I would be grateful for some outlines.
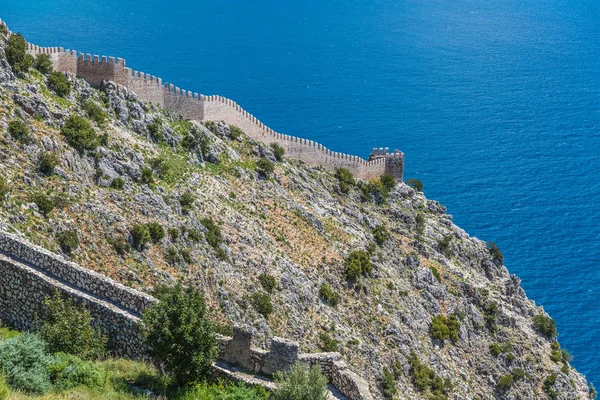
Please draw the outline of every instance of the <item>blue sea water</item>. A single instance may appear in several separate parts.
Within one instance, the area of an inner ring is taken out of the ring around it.
[[[232,98],[277,131],[316,140],[333,149],[366,157],[373,146],[397,147],[406,153],[406,176],[422,179],[427,196],[445,204],[457,224],[480,239],[495,241],[503,251],[508,269],[521,277],[528,296],[543,306],[557,321],[561,343],[575,355],[573,364],[592,381],[600,382],[600,203],[600,3],[596,0],[380,0],[376,1],[218,0],[139,1],[133,0],[1,0],[0,17],[35,44],[71,48],[90,53],[124,57],[132,68],[156,75],[185,89]]]

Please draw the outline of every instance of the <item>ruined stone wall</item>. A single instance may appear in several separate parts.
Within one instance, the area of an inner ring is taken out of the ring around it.
[[[298,361],[313,365],[320,365],[323,372],[335,388],[350,400],[372,400],[373,398],[369,390],[368,382],[350,370],[342,359],[341,354],[336,352],[330,353],[312,353],[300,354],[298,342],[275,337],[271,341],[270,350],[265,350],[256,348],[252,346],[253,335],[249,329],[234,326],[233,337],[219,336],[220,352],[219,360],[234,365],[240,366],[250,371],[270,375],[278,371],[285,371]]]

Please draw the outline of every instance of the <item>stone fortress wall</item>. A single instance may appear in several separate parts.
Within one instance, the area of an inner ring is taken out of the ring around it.
[[[375,150],[368,161],[359,157],[332,151],[320,144],[313,141],[279,133],[268,127],[234,101],[221,96],[206,96],[180,89],[169,83],[163,83],[162,79],[127,67],[124,59],[80,53],[60,47],[43,48],[33,44],[28,44],[28,52],[33,55],[48,54],[53,63],[54,69],[61,72],[70,73],[84,79],[95,87],[101,87],[103,80],[112,81],[133,91],[141,101],[153,103],[182,115],[186,119],[201,121],[222,121],[237,126],[253,139],[269,144],[277,143],[285,149],[287,156],[312,164],[321,165],[330,171],[338,167],[348,168],[356,177],[368,180],[379,177],[384,173],[389,173],[399,181],[403,180],[404,154],[397,150],[391,153],[382,149]]]
[[[44,299],[57,292],[81,305],[85,304],[91,312],[95,324],[109,336],[109,348],[118,356],[136,359],[144,358],[145,350],[140,325],[140,317],[145,308],[157,300],[149,295],[127,287],[109,278],[69,261],[58,255],[32,244],[16,235],[0,230],[0,317],[22,330],[29,330],[35,327],[36,321],[42,316]],[[272,338],[270,350],[263,350],[252,347],[252,335],[249,330],[235,327],[233,337],[219,336],[220,352],[219,359],[214,368],[216,375],[236,379],[230,366],[238,366],[251,373],[271,374],[287,369],[297,361],[320,365],[333,386],[350,400],[372,400],[367,381],[348,369],[339,353],[325,353],[299,354],[299,343],[279,338]],[[263,385],[270,390],[275,385],[267,380],[256,380],[241,378],[246,383]]]

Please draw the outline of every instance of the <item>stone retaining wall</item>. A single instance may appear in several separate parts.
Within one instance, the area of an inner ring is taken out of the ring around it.
[[[237,126],[253,139],[267,143],[277,143],[285,149],[287,156],[312,164],[321,165],[330,170],[340,167],[350,170],[356,177],[367,180],[377,178],[384,173],[389,173],[399,181],[403,180],[404,154],[398,151],[382,154],[372,154],[368,161],[359,157],[332,151],[313,141],[278,133],[267,126],[232,100],[219,96],[204,96],[181,89],[171,84],[163,83],[162,79],[127,67],[124,59],[80,53],[60,47],[43,48],[28,42],[28,52],[33,55],[48,54],[55,70],[73,74],[87,81],[90,85],[99,88],[104,80],[114,82],[135,92],[140,100],[153,103],[178,113],[187,119],[201,121],[223,121]]]

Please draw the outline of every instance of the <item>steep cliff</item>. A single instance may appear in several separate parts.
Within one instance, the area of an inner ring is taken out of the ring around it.
[[[253,327],[262,341],[276,335],[299,341],[303,351],[340,350],[356,371],[370,380],[372,391],[382,397],[384,370],[393,373],[398,390],[395,398],[533,399],[538,398],[583,399],[589,397],[586,379],[570,367],[554,338],[551,320],[525,294],[518,279],[503,266],[501,254],[454,225],[444,207],[401,182],[389,190],[379,183],[355,182],[325,170],[289,159],[279,161],[275,150],[248,138],[238,129],[223,122],[191,122],[138,100],[134,92],[106,81],[100,91],[69,75],[72,91],[60,97],[47,76],[33,69],[16,77],[0,49],[0,167],[4,197],[0,211],[1,226],[136,289],[151,292],[153,285],[181,280],[203,289],[218,325],[241,323]],[[92,125],[87,140],[72,135],[84,130],[71,115],[80,115]],[[19,130],[13,121],[24,121],[25,130]]]

